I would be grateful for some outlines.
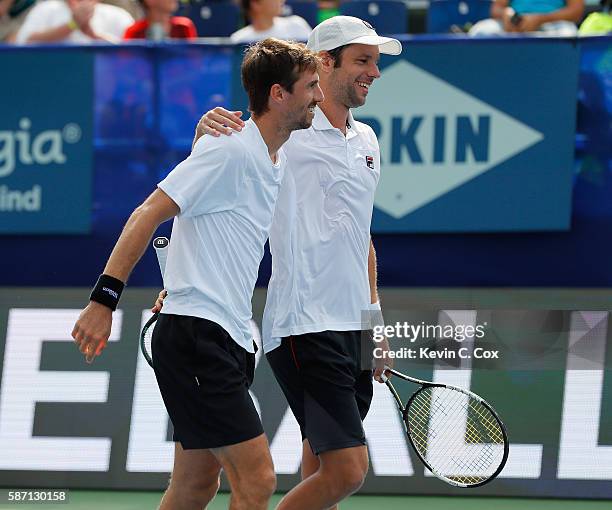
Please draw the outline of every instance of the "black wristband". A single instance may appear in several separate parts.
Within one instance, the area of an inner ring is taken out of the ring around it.
[[[99,277],[96,284],[93,289],[90,296],[90,300],[97,302],[109,308],[114,311],[116,310],[120,297],[125,285],[123,282],[109,275],[102,274]]]

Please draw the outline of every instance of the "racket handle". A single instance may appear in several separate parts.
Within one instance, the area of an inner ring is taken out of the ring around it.
[[[165,271],[169,242],[168,238],[164,237],[156,237],[153,242],[153,245],[155,249],[161,273],[163,279]]]
[[[387,382],[388,378],[386,374],[386,371],[393,371],[389,366],[385,365],[384,364],[383,371],[380,377],[382,382],[385,383]]]

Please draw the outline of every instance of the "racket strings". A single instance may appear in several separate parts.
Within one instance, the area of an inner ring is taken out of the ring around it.
[[[424,398],[425,402],[434,402],[434,406],[426,405],[425,408],[429,407],[431,410],[431,421],[434,425],[442,420],[448,420],[448,416],[456,416],[458,411],[462,411],[462,416],[465,420],[465,412],[468,410],[464,402],[456,401],[452,402],[448,407],[442,407],[442,400],[433,396],[433,399]],[[436,437],[441,444],[451,444],[458,441],[452,436],[457,436],[457,427],[451,427],[437,429],[429,424],[429,432],[424,429],[419,431],[419,438],[424,445],[426,440],[432,442]],[[480,458],[471,459],[451,457],[449,459],[456,467],[462,470],[472,470],[481,466],[483,460],[485,461],[493,459],[492,451],[486,448],[482,453]],[[483,440],[490,440],[489,436],[484,429],[484,437],[476,433],[473,427],[466,426],[466,442],[471,443],[477,443]],[[474,420],[469,420],[468,424],[474,426]],[[420,415],[424,416],[422,404]],[[425,424],[421,418],[421,425]],[[424,400],[422,394],[420,400]],[[482,430],[482,426],[477,428]],[[439,434],[440,430],[444,434]],[[427,455],[427,451],[423,452]]]
[[[144,342],[146,350],[149,355],[152,359],[152,350],[151,346],[153,333],[153,327],[149,327],[145,333]]]
[[[504,436],[501,427],[493,413],[480,401],[461,392],[452,389],[439,387],[426,387],[418,392],[412,400],[406,413],[408,430],[415,447],[430,466],[434,473],[463,484],[477,484],[493,475],[503,460],[503,453]]]

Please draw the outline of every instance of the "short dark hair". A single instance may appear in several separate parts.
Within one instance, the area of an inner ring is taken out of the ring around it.
[[[242,83],[249,97],[249,110],[254,115],[260,115],[268,111],[268,100],[271,88],[274,84],[278,84],[292,94],[294,84],[299,78],[300,74],[306,70],[316,71],[318,69],[319,59],[315,53],[307,49],[304,44],[269,38],[252,45],[247,49],[242,63],[241,70]]]
[[[342,54],[344,51],[349,45],[343,45],[336,48],[329,50],[327,50],[327,52],[334,60],[334,68],[338,68],[341,66],[342,62]]]

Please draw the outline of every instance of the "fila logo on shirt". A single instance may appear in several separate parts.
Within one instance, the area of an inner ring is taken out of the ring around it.
[[[367,167],[373,170],[374,170],[374,158],[371,156],[365,156],[366,163]]]

